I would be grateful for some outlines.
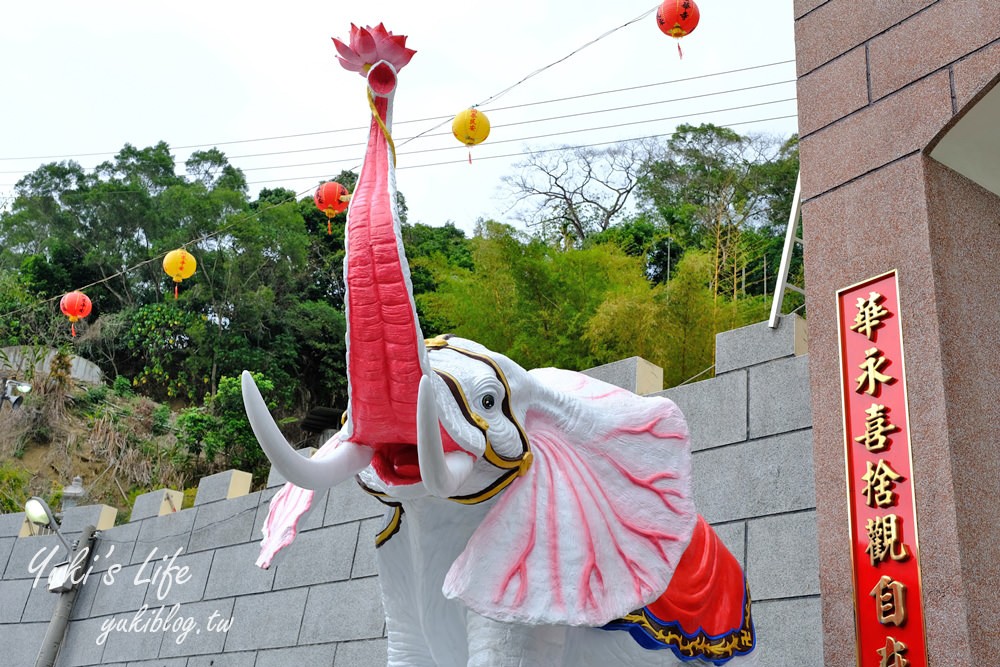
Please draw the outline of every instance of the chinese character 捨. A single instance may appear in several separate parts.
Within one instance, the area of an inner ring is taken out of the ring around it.
[[[897,524],[898,518],[894,513],[887,516],[868,519],[866,526],[869,543],[865,550],[869,554],[871,565],[875,566],[887,558],[897,561],[905,560],[908,556],[905,546],[901,541]]]
[[[853,324],[850,329],[866,336],[869,340],[873,340],[873,335],[876,328],[882,324],[881,318],[891,314],[879,303],[884,297],[877,292],[871,291],[868,300],[858,296],[857,307],[858,311]]]
[[[856,379],[857,385],[855,392],[859,392],[863,391],[870,395],[874,395],[877,388],[877,383],[891,383],[895,378],[881,373],[880,369],[887,361],[877,348],[873,347],[865,351],[865,361],[858,365],[864,372]]]
[[[901,627],[906,621],[906,607],[905,600],[906,586],[902,582],[896,581],[888,576],[882,576],[869,595],[876,600],[878,622],[884,625],[893,624]]]
[[[862,443],[869,452],[875,452],[882,451],[887,445],[888,439],[885,435],[899,429],[889,422],[885,413],[885,406],[874,403],[865,411],[867,416],[865,423],[866,430],[864,434],[853,439],[857,442]]]
[[[906,658],[902,657],[902,653],[906,651],[907,647],[905,643],[897,641],[891,636],[887,638],[885,647],[878,649],[877,652],[881,659],[878,667],[908,667],[909,662]]]
[[[865,483],[862,492],[866,497],[866,504],[870,507],[877,507],[881,508],[888,507],[894,504],[896,495],[892,490],[894,483],[904,478],[894,471],[882,458],[874,467],[870,461],[866,461],[867,471],[862,479]]]

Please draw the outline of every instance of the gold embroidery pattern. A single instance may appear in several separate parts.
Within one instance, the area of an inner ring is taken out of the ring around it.
[[[689,637],[673,624],[665,625],[650,615],[644,608],[623,616],[622,621],[639,626],[657,641],[669,647],[682,659],[701,658],[712,661],[719,665],[738,655],[744,655],[753,649],[755,644],[755,635],[751,615],[751,603],[748,591],[745,602],[742,627],[719,637],[713,638],[700,631]]]

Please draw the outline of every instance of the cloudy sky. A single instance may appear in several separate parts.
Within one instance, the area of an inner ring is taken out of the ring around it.
[[[649,0],[592,3],[564,0],[511,0],[495,3],[408,0],[245,2],[135,0],[8,2],[0,19],[0,202],[9,197],[18,178],[45,162],[72,159],[89,168],[112,156],[127,142],[142,148],[163,140],[173,148],[180,169],[191,150],[217,146],[245,172],[254,196],[261,187],[286,187],[305,195],[321,180],[360,163],[369,115],[362,78],[339,67],[330,37],[347,38],[351,22],[368,26],[382,22],[394,33],[407,35],[417,54],[400,75],[395,104],[393,133],[399,151],[397,181],[408,202],[411,221],[439,225],[449,220],[468,230],[479,217],[503,218],[511,200],[499,185],[502,175],[513,173],[525,152],[563,145],[590,145],[669,133],[680,122],[731,125],[739,132],[766,132],[786,137],[796,131],[792,0],[698,0],[702,19],[696,31],[681,41],[685,57],[679,58],[674,40],[658,32]],[[450,135],[450,118],[461,109],[488,101],[529,75],[578,51],[482,106],[494,127],[488,141],[469,152]],[[602,36],[648,12],[641,20]]]

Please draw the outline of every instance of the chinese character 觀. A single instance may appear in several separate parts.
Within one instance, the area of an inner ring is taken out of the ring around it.
[[[854,440],[864,445],[869,452],[875,452],[882,451],[889,444],[886,434],[898,430],[898,427],[890,423],[885,413],[885,406],[874,403],[864,412],[867,416],[865,422],[866,431],[863,435],[855,437]]]
[[[905,599],[906,587],[902,582],[896,581],[888,576],[882,576],[869,595],[876,600],[876,612],[879,623],[886,625],[892,624],[901,627],[906,621],[906,604]]]
[[[858,296],[857,303],[858,312],[850,329],[866,336],[869,340],[873,340],[873,336],[876,328],[882,324],[881,319],[890,314],[879,302],[884,298],[879,292],[871,291],[868,300]]]
[[[898,526],[898,518],[894,513],[887,516],[868,519],[866,526],[869,543],[865,550],[869,554],[871,563],[873,567],[888,557],[895,561],[905,560],[908,556],[906,549],[900,538]]]

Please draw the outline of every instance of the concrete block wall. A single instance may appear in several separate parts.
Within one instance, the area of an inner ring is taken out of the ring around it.
[[[100,532],[91,571],[77,597],[57,667],[112,665],[119,667],[261,667],[285,665],[352,667],[386,664],[383,612],[374,564],[374,538],[383,506],[351,483],[318,496],[293,547],[279,556],[268,571],[256,568],[261,529],[278,482],[262,491],[226,498],[246,480],[241,471],[230,471],[202,479],[194,507],[157,517],[148,507],[160,507],[163,491],[138,498],[131,522]],[[0,642],[5,648],[0,664],[16,667],[33,665],[58,595],[48,592],[44,575],[66,555],[55,536],[17,537],[24,514],[0,515]],[[88,508],[68,510],[63,524],[76,525],[72,515]],[[55,549],[54,557],[42,568],[43,561]],[[70,541],[79,533],[69,532]]]
[[[698,509],[743,564],[748,579],[763,666],[824,667],[819,586],[818,546],[808,368],[805,353],[805,321],[795,316],[785,316],[775,330],[762,323],[720,334],[716,342],[716,377],[658,393],[673,399],[687,416],[692,439],[694,492]]]
[[[247,494],[245,473],[230,470],[201,480],[194,508],[172,512],[169,489],[138,498],[130,522],[101,532],[91,573],[79,593],[56,667],[276,667],[281,666],[374,667],[386,664],[385,628],[374,558],[374,539],[384,507],[353,484],[344,484],[317,497],[293,546],[281,553],[266,572],[254,566],[268,503],[284,480],[273,474],[265,490]],[[818,587],[818,564],[806,358],[795,354],[802,351],[804,323],[797,318],[785,318],[776,331],[763,324],[719,335],[716,378],[662,392],[677,402],[689,418],[694,452],[695,495],[699,508],[747,570],[764,665],[823,666]],[[0,515],[0,643],[5,647],[0,665],[32,665],[58,596],[46,590],[44,574],[65,555],[61,547],[45,568],[41,563],[59,545],[55,536],[18,537],[24,514]],[[80,531],[89,508],[69,509],[63,523]],[[619,376],[632,383],[637,373],[617,367]]]

